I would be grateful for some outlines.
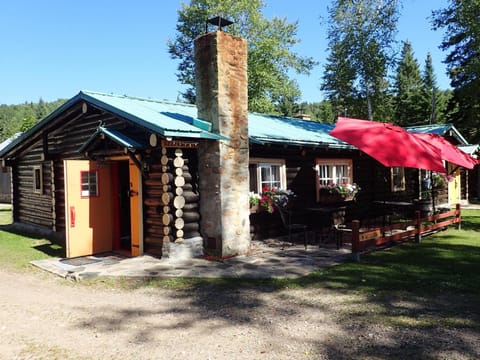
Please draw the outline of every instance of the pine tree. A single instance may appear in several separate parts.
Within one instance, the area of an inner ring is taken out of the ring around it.
[[[402,48],[401,57],[397,70],[394,87],[395,91],[395,122],[399,125],[403,126],[424,123],[429,120],[425,116],[430,107],[423,102],[422,91],[424,88],[419,65],[417,60],[414,56],[413,50],[410,42],[405,41]]]
[[[480,0],[450,0],[447,8],[433,12],[433,23],[434,29],[445,29],[445,34],[440,49],[449,51],[445,61],[453,89],[453,95],[449,105],[451,120],[462,133],[473,142],[480,142],[480,23],[479,19],[480,9]]]

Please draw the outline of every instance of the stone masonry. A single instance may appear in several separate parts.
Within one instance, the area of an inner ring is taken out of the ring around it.
[[[248,140],[248,101],[247,78],[247,44],[245,40],[221,31],[216,31],[202,35],[195,40],[196,81],[198,118],[212,122],[212,130],[227,138],[223,140],[202,142],[199,149],[199,187],[201,199],[200,207],[202,235],[208,247],[215,247],[224,256],[246,253],[250,247],[249,206],[248,202],[249,182],[248,163],[249,159]]]

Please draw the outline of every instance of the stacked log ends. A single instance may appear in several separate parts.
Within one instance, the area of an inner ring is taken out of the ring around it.
[[[171,242],[179,243],[191,238],[200,237],[199,228],[199,194],[194,190],[189,165],[189,160],[182,149],[169,149],[162,147],[161,154],[157,153],[150,169],[149,177],[144,181],[146,193],[144,202],[145,208],[145,252],[164,257],[169,256]]]
[[[169,243],[174,241],[174,233],[172,230],[172,226],[175,220],[175,215],[171,211],[173,200],[175,196],[173,183],[174,179],[174,175],[170,172],[172,159],[167,156],[167,149],[161,147],[161,154],[158,152],[152,152],[153,159],[148,178],[144,180],[145,190],[144,202],[145,226],[145,252],[157,256],[168,257],[169,253]]]
[[[182,149],[176,149],[174,153],[175,155],[173,162],[173,166],[176,174],[174,181],[176,195],[173,201],[174,206],[176,210],[175,231],[176,238],[175,242],[181,242],[186,239],[200,236],[199,231],[199,223],[200,215],[198,211],[199,205],[199,194],[193,191],[192,178],[189,166],[189,159],[184,157]]]

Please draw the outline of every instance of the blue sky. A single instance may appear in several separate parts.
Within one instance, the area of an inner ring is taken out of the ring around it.
[[[42,99],[50,101],[60,98],[70,98],[83,89],[111,93],[159,99],[175,100],[180,91],[184,89],[177,81],[175,75],[177,63],[168,56],[166,41],[174,37],[177,12],[181,5],[181,0],[143,0],[129,1],[107,0],[85,0],[79,1],[57,0],[40,1],[36,0],[1,1],[0,8],[0,35],[2,51],[0,55],[0,104],[15,104]],[[286,17],[291,21],[299,20],[298,36],[302,42],[294,49],[299,54],[313,57],[319,64],[309,76],[297,76],[305,101],[320,101],[324,97],[319,88],[327,51],[326,28],[326,10],[329,0],[266,0],[267,5],[264,14],[268,19],[273,16]],[[412,43],[415,54],[422,68],[427,52],[431,52],[439,87],[445,89],[449,87],[449,81],[445,74],[445,67],[442,62],[446,54],[437,49],[442,39],[442,32],[433,32],[428,17],[433,9],[445,8],[448,0],[403,0],[402,14],[399,21],[397,41],[408,40]]]

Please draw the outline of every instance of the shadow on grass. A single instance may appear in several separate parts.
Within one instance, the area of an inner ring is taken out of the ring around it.
[[[51,257],[57,257],[61,258],[65,257],[65,250],[61,245],[53,243],[44,243],[46,244],[37,245],[32,247],[32,248],[45,254]]]
[[[35,240],[45,240],[43,241],[37,241],[30,247],[51,257],[65,257],[65,250],[63,244],[51,231],[42,229],[34,226],[30,226],[22,224],[12,223],[13,224],[0,225],[0,231],[16,236],[23,237]]]

